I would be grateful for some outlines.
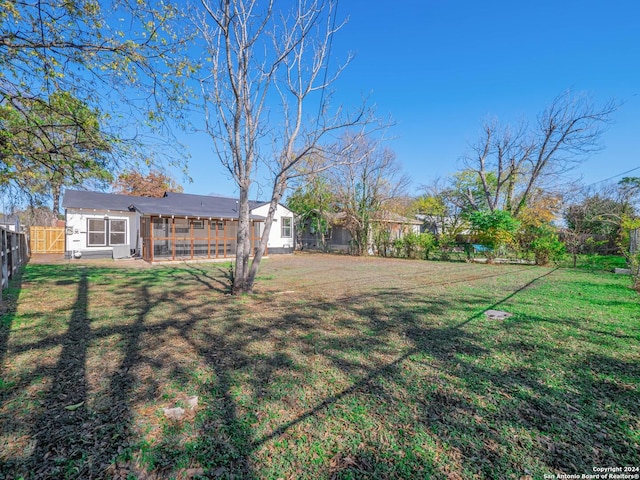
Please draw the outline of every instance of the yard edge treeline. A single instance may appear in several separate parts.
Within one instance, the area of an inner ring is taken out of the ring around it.
[[[569,241],[574,233],[595,234],[597,227],[608,233],[608,242],[618,252],[626,252],[625,226],[636,214],[634,203],[640,191],[638,179],[625,178],[616,186],[609,186],[595,193],[567,179],[590,155],[602,149],[601,138],[618,106],[613,100],[598,106],[587,94],[568,91],[560,93],[538,116],[533,124],[522,122],[517,125],[501,126],[496,119],[484,121],[479,140],[472,144],[462,160],[463,168],[444,181],[438,180],[422,188],[423,194],[412,201],[406,200],[406,189],[375,202],[361,202],[362,193],[376,190],[377,184],[394,185],[395,171],[386,172],[376,179],[360,177],[347,197],[343,194],[345,180],[337,180],[334,170],[315,175],[299,184],[289,199],[289,206],[296,212],[301,223],[311,224],[324,240],[333,221],[348,229],[358,246],[360,237],[349,229],[349,206],[352,202],[361,212],[356,217],[369,223],[367,230],[372,231],[371,220],[387,209],[411,217],[417,214],[437,232],[437,239],[409,235],[394,242],[385,241],[383,232],[374,231],[374,235],[364,235],[370,244],[350,250],[357,255],[373,251],[385,255],[413,256],[419,250],[427,259],[432,249],[440,250],[442,258],[446,258],[462,233],[474,241],[488,247],[485,251],[488,261],[492,261],[498,251],[508,248],[520,255],[531,255],[537,264],[546,264],[561,257],[565,250],[564,243],[574,256],[581,251],[583,245],[574,245]],[[553,221],[564,220],[565,226],[560,233]]]

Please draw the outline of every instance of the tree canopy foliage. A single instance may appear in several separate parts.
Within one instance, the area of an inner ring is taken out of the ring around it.
[[[74,182],[80,174],[113,171],[118,158],[130,158],[142,143],[139,129],[130,126],[160,120],[180,111],[177,107],[184,95],[184,80],[193,70],[182,51],[190,37],[177,22],[183,18],[175,4],[152,0],[147,2],[120,0],[105,2],[94,0],[40,0],[36,2],[0,0],[0,129],[3,133],[0,139],[0,186],[10,185],[30,194],[34,193],[32,180],[28,174],[36,166],[36,171],[54,173],[50,176],[40,175],[39,181]],[[89,150],[98,153],[95,164],[87,164]]]
[[[316,174],[306,178],[307,181],[297,187],[287,199],[287,204],[289,209],[296,213],[297,227],[297,231],[301,231],[308,224],[313,233],[319,234],[320,241],[323,247],[326,245],[327,238],[326,237],[329,232],[331,224],[331,218],[335,211],[335,193],[333,192],[326,176],[321,174]]]
[[[11,104],[0,105],[0,152],[3,182],[12,182],[22,191],[37,199],[45,196],[53,199],[53,212],[58,212],[62,186],[76,185],[92,180],[104,182],[111,178],[110,165],[111,142],[100,128],[97,112],[67,92],[55,92],[48,99],[23,99],[20,112]]]
[[[149,173],[145,175],[137,171],[130,170],[121,173],[112,184],[113,192],[119,194],[161,198],[167,192],[183,192],[183,187],[173,178],[169,175],[160,171],[154,170],[149,171]]]

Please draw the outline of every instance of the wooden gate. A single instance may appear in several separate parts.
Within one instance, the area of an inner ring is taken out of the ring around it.
[[[30,238],[31,254],[49,254],[64,253],[65,245],[65,227],[30,227]]]

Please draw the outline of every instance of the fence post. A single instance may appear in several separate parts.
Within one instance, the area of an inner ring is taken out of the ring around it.
[[[4,313],[3,295],[4,283],[4,265],[5,257],[4,250],[5,250],[4,246],[5,230],[0,228],[0,314]]]
[[[2,309],[3,301],[2,290],[8,286],[9,280],[17,271],[19,267],[26,262],[29,256],[26,247],[26,234],[22,232],[14,232],[0,226],[0,310]]]

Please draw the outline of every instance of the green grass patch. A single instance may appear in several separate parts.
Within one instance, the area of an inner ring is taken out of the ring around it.
[[[607,273],[607,267],[573,269],[432,262],[322,255],[276,256],[263,264],[255,295],[238,298],[228,296],[228,266],[213,264],[146,266],[111,263],[29,264],[13,286],[10,310],[3,317],[0,338],[0,478],[251,478],[543,478],[545,474],[591,474],[593,466],[640,466],[640,307],[628,278]],[[164,417],[163,408],[184,407],[186,415],[178,421]],[[490,308],[512,313],[506,320],[489,320],[483,313]],[[198,406],[189,408],[189,397],[198,396]]]
[[[592,271],[612,272],[617,268],[627,268],[627,261],[623,256],[617,255],[600,255],[592,254],[590,255],[582,254],[577,256],[576,263],[576,268]],[[563,263],[561,264],[565,267],[569,267],[573,268],[573,257],[567,254]]]

